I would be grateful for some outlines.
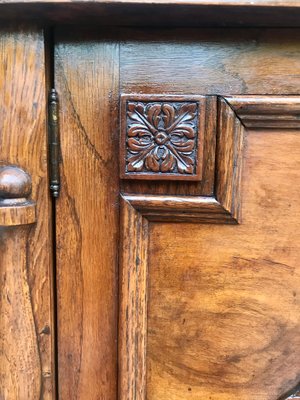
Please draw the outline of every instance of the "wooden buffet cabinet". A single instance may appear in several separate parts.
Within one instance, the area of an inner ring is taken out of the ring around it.
[[[0,400],[283,400],[300,398],[300,97],[300,1],[253,0],[51,1],[13,1],[0,1],[0,285],[1,289],[0,354]]]

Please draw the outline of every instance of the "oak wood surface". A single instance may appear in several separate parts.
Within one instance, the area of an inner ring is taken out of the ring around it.
[[[62,158],[61,169],[61,193],[57,203],[57,248],[58,366],[59,398],[63,400],[76,399],[115,399],[117,382],[117,290],[119,189],[118,180],[118,112],[119,56],[118,44],[105,36],[105,32],[99,32],[97,40],[77,35],[73,42],[73,29],[57,32],[55,50],[56,87],[60,97],[61,143]],[[78,45],[78,40],[82,40],[84,44]]]
[[[207,99],[202,96],[176,96],[160,95],[122,94],[120,102],[120,175],[121,179],[166,180],[202,181],[203,175],[204,131],[206,127],[206,122]],[[158,149],[164,149],[162,155]],[[179,137],[178,133],[184,136]]]
[[[240,219],[240,211],[241,195],[240,191],[241,183],[243,157],[244,127],[231,108],[225,101],[223,98],[220,98],[218,104],[218,120],[217,143],[216,176],[216,197],[220,203],[237,221]]]
[[[298,73],[299,69],[300,44],[300,30],[278,29],[179,29],[128,29],[127,33],[122,33],[122,44],[120,49],[121,75],[120,80],[121,92],[126,93],[168,94],[215,95],[273,94],[290,95],[299,93],[300,78]]]
[[[121,236],[122,240],[120,248],[120,298],[121,300],[119,312],[119,374],[118,379],[119,389],[118,393],[119,399],[144,399],[146,395],[146,375],[147,307],[148,303],[147,298],[148,289],[147,284],[148,268],[148,221],[130,204],[126,198],[121,198]]]
[[[237,226],[182,225],[157,223],[150,225],[149,271],[147,361],[147,399],[167,398],[178,399],[246,399],[275,400],[299,382],[298,356],[300,348],[299,335],[299,311],[298,224],[300,213],[298,202],[299,164],[299,151],[300,137],[298,132],[254,131],[247,133],[242,182],[242,224]]]
[[[273,319],[282,317],[291,303],[288,297],[282,312],[263,304],[260,319],[244,309],[243,298],[251,295],[266,277],[263,261],[268,260],[269,248],[258,248],[267,254],[258,265],[263,267],[258,284],[254,278],[255,258],[247,258],[240,276],[234,274],[233,267],[225,278],[232,281],[231,296],[243,303],[233,315],[219,317],[225,324],[224,343],[217,334],[204,342],[198,342],[198,324],[203,315],[199,305],[203,286],[196,267],[189,270],[190,254],[197,265],[197,239],[190,240],[193,234],[202,239],[195,226],[189,235],[190,225],[173,225],[185,235],[174,241],[171,235],[161,238],[155,225],[151,225],[152,233],[148,238],[148,220],[182,221],[189,218],[195,222],[236,223],[239,218],[241,164],[243,126],[228,101],[220,100],[218,109],[215,95],[211,97],[206,111],[209,116],[205,129],[208,153],[205,161],[208,171],[205,190],[210,189],[209,197],[196,197],[191,195],[205,193],[203,188],[183,185],[177,188],[160,183],[130,182],[121,184],[121,242],[118,237],[118,118],[119,96],[124,93],[142,93],[167,96],[178,90],[178,95],[190,95],[191,90],[212,94],[212,80],[207,66],[206,82],[196,83],[204,70],[197,70],[216,50],[225,47],[223,56],[231,45],[235,49],[233,30],[227,36],[224,30],[200,32],[200,41],[192,41],[199,38],[199,32],[177,30],[185,35],[167,75],[167,61],[178,42],[170,39],[175,31],[163,31],[162,40],[157,38],[162,31],[116,31],[116,38],[108,32],[82,30],[79,37],[71,29],[60,31],[56,39],[56,85],[62,97],[62,195],[57,204],[58,214],[57,236],[58,268],[59,391],[61,398],[116,398],[116,300],[117,248],[120,248],[120,284],[121,294],[119,336],[119,398],[140,400],[190,397],[207,399],[208,395],[219,400],[220,392],[225,400],[243,395],[261,400],[276,399],[299,382],[295,353],[288,352],[292,374],[286,367],[283,373],[277,371],[287,353],[281,341],[266,345],[253,359],[250,344],[241,356],[238,351],[248,344],[247,321],[254,317],[253,327],[259,331],[254,335],[264,343],[269,340],[261,334],[266,311],[270,331],[273,335]],[[258,70],[257,64],[250,66],[250,74],[245,73],[245,67],[249,65],[248,43],[255,37],[265,42],[259,52],[271,62],[277,59],[278,75],[274,77],[276,86],[281,81],[280,76],[285,79],[280,87],[284,91],[293,86],[286,74],[287,59],[295,61],[289,68],[296,78],[298,43],[294,42],[290,52],[281,56],[282,44],[293,42],[290,31],[239,31],[236,61],[240,69],[226,61],[234,69],[216,80],[221,92],[230,95],[240,72],[243,77],[236,90],[247,95],[262,83],[271,88],[267,69]],[[202,226],[210,240],[206,256],[221,263],[229,252],[231,243],[225,228],[217,226],[210,237],[211,226]],[[176,308],[184,299],[192,313],[190,325],[197,332],[190,338],[185,330],[182,336],[176,318],[181,311]],[[245,247],[253,237],[256,248],[266,243],[246,225],[241,231],[239,226],[231,227],[237,247],[242,240]],[[179,259],[187,278],[180,276],[172,297],[156,299],[173,281],[168,274],[174,265],[175,274],[180,266]],[[271,145],[250,152],[270,164],[269,156],[278,154],[280,166],[282,153],[277,153],[278,140],[273,143],[266,132],[264,138],[268,137]],[[155,242],[165,239],[164,246],[172,252],[147,265],[148,239],[155,259]],[[164,366],[168,361],[170,344],[178,330],[174,347],[176,368],[170,367],[165,375]],[[222,314],[222,308],[203,320],[205,327],[213,332],[214,321],[219,328],[218,312]],[[184,58],[193,45],[206,47],[199,59]],[[259,204],[259,217],[263,216],[262,228],[265,235],[268,224],[266,207]],[[264,360],[275,351],[281,363],[269,366]],[[283,278],[283,273],[278,273],[269,285],[267,295]],[[293,325],[287,339],[297,348],[296,329]],[[243,333],[239,343],[233,342],[233,325]],[[261,375],[252,381],[247,375],[256,365]],[[240,368],[234,364],[236,351],[245,364]],[[168,86],[168,77],[173,79],[180,72],[181,80]],[[223,346],[230,350],[219,363],[218,352],[224,352]],[[290,315],[296,326],[297,303]],[[222,265],[217,264],[215,279],[222,275]],[[294,174],[297,169],[297,154],[290,168]],[[208,366],[201,376],[202,359],[207,360]],[[292,132],[290,142],[296,142],[300,133]],[[210,291],[223,290],[218,280]],[[187,300],[199,289],[198,301]],[[161,367],[154,363],[160,357],[167,362]],[[155,87],[155,78],[160,79],[160,72],[165,80]],[[250,202],[250,215],[257,211],[256,205]],[[154,270],[165,265],[161,278]],[[168,304],[173,314],[162,314]],[[146,72],[150,74],[148,83],[142,83]],[[281,132],[280,140],[289,138],[288,133]],[[244,286],[244,294],[240,295],[239,282]],[[195,77],[195,87],[191,89],[191,76]],[[147,325],[148,315],[155,321]],[[128,49],[133,51],[127,57],[123,56]],[[270,379],[264,387],[263,380],[266,376]],[[125,86],[134,78],[134,86]],[[209,263],[207,272],[208,280],[211,271]],[[277,299],[285,293],[282,287]],[[170,229],[158,224],[162,231]],[[157,68],[157,75],[153,74],[152,67]],[[215,145],[217,158],[215,172]],[[260,365],[259,354],[264,356]],[[189,73],[194,67],[197,73]],[[257,343],[252,344],[255,353]],[[185,372],[185,356],[188,360]],[[220,254],[215,256],[215,247]],[[233,105],[238,109],[240,102]],[[273,265],[272,259],[266,266]]]
[[[17,399],[27,398],[34,399],[40,397],[41,387],[41,382],[39,350],[37,345],[32,306],[30,299],[30,289],[28,283],[26,271],[27,256],[26,249],[30,225],[36,221],[35,209],[37,205],[28,198],[31,192],[31,177],[19,168],[10,166],[0,167],[0,241],[1,253],[0,278],[1,296],[0,300],[1,320],[1,336],[0,359],[2,371],[0,378],[1,398],[8,398],[12,396]],[[25,333],[20,336],[20,332]]]
[[[300,100],[299,96],[240,96],[234,97],[225,97],[225,99],[230,105],[246,128],[256,128],[299,129],[300,125],[299,117],[300,113]]]
[[[47,159],[47,143],[45,113],[45,77],[44,40],[42,31],[33,27],[25,28],[14,26],[7,28],[2,27],[0,33],[0,91],[1,95],[0,120],[0,166],[19,165],[29,173],[32,179],[32,190],[31,197],[36,203],[36,217],[34,204],[25,202],[16,206],[12,205],[10,199],[2,200],[1,218],[3,225],[37,222],[29,229],[23,226],[1,228],[0,238],[1,244],[1,314],[3,319],[0,325],[1,335],[1,360],[0,398],[17,400],[42,398],[51,400],[55,398],[54,377],[54,346],[52,285],[51,208],[48,192]],[[28,195],[28,182],[19,176],[13,181],[9,182],[2,172],[2,179],[6,181],[2,188],[2,197],[16,197]],[[11,196],[7,196],[7,191],[11,191]]]
[[[203,140],[201,152],[203,152],[203,168],[201,180],[197,182],[184,182],[183,184],[180,182],[166,182],[154,181],[150,183],[145,181],[133,181],[129,182],[125,180],[121,180],[121,192],[132,194],[136,193],[141,194],[166,194],[166,192],[170,195],[196,195],[213,196],[215,177],[215,162],[216,140],[216,132],[217,128],[216,124],[217,102],[217,98],[214,96],[210,96],[205,99],[205,107],[203,107],[204,121],[201,125],[202,131],[199,138]],[[124,65],[121,60],[120,67],[120,71],[121,73],[120,80],[125,79],[124,73],[126,74],[122,67]],[[192,99],[194,97],[189,94],[186,98]],[[168,95],[161,95],[162,98],[168,98]],[[121,42],[120,46],[121,50],[123,45]],[[124,143],[120,144],[121,147]]]

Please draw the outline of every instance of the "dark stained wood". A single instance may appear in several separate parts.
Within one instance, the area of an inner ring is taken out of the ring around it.
[[[36,220],[36,204],[28,199],[32,189],[31,178],[25,171],[15,166],[0,166],[0,227],[7,227],[33,224]],[[24,259],[26,259],[25,255],[23,254]],[[12,250],[16,252],[16,249]]]
[[[2,25],[0,33],[0,90],[3,95],[0,110],[0,163],[2,167],[9,165],[19,165],[30,174],[32,181],[32,190],[31,197],[36,204],[25,201],[19,196],[28,197],[30,189],[28,175],[14,169],[1,169],[2,191],[1,197],[17,197],[12,202],[16,204],[12,208],[10,200],[2,200],[0,224],[8,226],[1,229],[0,235],[1,249],[1,325],[1,357],[0,398],[21,400],[26,399],[55,399],[54,347],[52,273],[52,255],[51,206],[48,194],[46,118],[44,40],[42,31],[33,27],[25,29],[19,26],[4,29]],[[30,224],[36,221],[31,227],[23,224]]]
[[[106,32],[99,32],[97,37],[77,36],[73,42],[74,30],[57,32],[55,51],[56,88],[60,96],[61,144],[62,148],[61,179],[61,193],[57,203],[57,263],[59,396],[60,400],[81,399],[103,399],[112,400],[116,398],[117,380],[117,291],[119,190],[118,181],[118,111],[119,57],[118,44],[105,36]],[[84,41],[78,46],[77,40]]]
[[[161,96],[133,95],[122,95],[120,108],[121,116],[120,127],[121,131],[120,146],[120,177],[124,179],[169,180],[202,181],[202,175],[203,157],[206,102],[205,96],[175,96],[159,95]]]
[[[281,98],[277,96],[239,96],[235,97],[225,97],[225,99],[230,105],[246,128],[266,128],[289,129],[300,129],[300,121],[299,117],[300,113],[300,100],[299,96],[282,96]]]
[[[236,226],[177,224],[150,224],[147,350],[147,399],[167,399],[228,400],[237,399],[250,400],[257,399],[272,400],[280,398],[299,382],[300,321],[299,286],[299,239],[298,235],[300,164],[300,134],[294,131],[250,131],[246,137],[242,183],[242,223]]]
[[[173,182],[167,181],[163,182],[155,181],[148,182],[140,180],[136,181],[132,179],[129,181],[123,180],[121,183],[121,191],[129,194],[143,194],[141,193],[150,194],[186,195],[190,196],[193,195],[212,196],[214,192],[215,166],[216,129],[217,101],[216,96],[210,96],[205,99],[205,111],[203,106],[204,121],[202,122],[203,132],[201,132],[201,140],[203,140],[202,173],[201,182]],[[186,98],[185,96],[181,97],[177,95],[177,98]],[[193,98],[194,96],[188,96],[189,98]],[[200,99],[198,95],[194,97]]]
[[[27,198],[31,194],[32,186],[31,182],[31,178],[26,172],[19,168],[14,166],[0,166],[0,198],[5,199],[18,199]]]
[[[234,6],[238,8],[241,6],[247,6],[254,10],[257,7],[261,8],[266,6],[271,7],[278,7],[278,6],[299,8],[300,4],[297,0],[124,0],[126,1],[117,0],[54,0],[53,3],[58,4],[62,4],[66,6],[69,4],[78,3],[82,6],[95,3],[97,4],[108,3],[120,5],[125,3],[126,4],[145,4],[149,3],[154,4],[170,4],[174,6],[180,4],[187,5],[194,4],[199,6],[204,5],[212,6],[213,5],[219,5]],[[28,4],[48,4],[43,0],[1,0],[0,4],[23,4],[24,6]]]
[[[92,23],[103,25],[134,26],[182,26],[186,27],[197,26],[263,26],[299,27],[300,8],[297,0],[276,2],[276,0],[264,1],[257,0],[253,1],[249,0],[236,1],[224,0],[213,1],[191,0],[186,1],[178,0],[158,0],[145,2],[141,0],[137,1],[133,0],[125,1],[118,0],[98,1],[91,0],[49,1],[42,0],[34,1],[3,0],[0,4],[1,9],[0,20],[5,22],[9,19],[25,21],[38,21],[46,24],[61,23],[67,24]]]

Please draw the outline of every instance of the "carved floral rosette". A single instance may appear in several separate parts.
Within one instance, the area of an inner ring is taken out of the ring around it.
[[[199,139],[199,103],[196,101],[179,101],[161,100],[157,101],[127,100],[123,118],[125,122],[123,126],[124,134],[123,145],[125,146],[124,159],[124,172],[123,177],[143,177],[146,179],[186,179],[197,177],[199,169],[198,161]]]

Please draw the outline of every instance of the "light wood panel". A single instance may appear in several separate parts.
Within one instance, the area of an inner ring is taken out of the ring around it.
[[[266,132],[248,132],[246,143],[242,184],[242,224],[237,226],[151,224],[150,238],[148,327],[147,350],[147,399],[168,398],[176,399],[221,400],[248,399],[275,400],[299,382],[298,354],[300,349],[299,332],[299,281],[300,277],[298,261],[299,247],[298,229],[300,213],[298,201],[298,188],[300,180],[300,136],[298,132]]]
[[[117,274],[119,194],[118,177],[118,113],[119,51],[117,43],[104,36],[104,32],[91,36],[77,35],[74,42],[72,29],[57,33],[55,54],[56,66],[56,87],[60,97],[61,113],[61,139],[62,153],[61,176],[61,195],[57,202],[57,261],[59,394],[61,400],[78,399],[116,399],[117,344],[116,340],[117,322]]]
[[[1,357],[5,357],[5,363],[1,363],[0,398],[12,398],[17,400],[42,398],[43,399],[55,399],[54,380],[54,346],[52,284],[51,207],[48,191],[47,160],[47,136],[45,116],[46,102],[44,47],[43,33],[40,29],[16,27],[5,28],[2,24],[0,35],[0,93],[2,94],[0,112],[0,165],[18,165],[25,169],[32,177],[32,198],[36,201],[37,221],[30,231],[26,228],[6,228],[0,232],[1,248],[1,274],[6,280],[1,288],[2,304],[5,321],[0,326],[4,331],[2,335]],[[23,213],[8,213],[5,221],[10,223],[32,222],[35,218],[32,208]],[[14,317],[9,321],[9,309]],[[26,358],[29,352],[35,356]]]
[[[236,29],[203,29],[199,30],[179,29],[162,29],[160,30],[129,30],[126,36],[121,36],[124,42],[121,47],[121,91],[129,94],[138,92],[152,94],[168,93],[173,94],[229,95],[236,94],[278,94],[280,89],[281,94],[297,94],[300,81],[298,72],[299,68],[300,46],[300,30],[280,29],[276,30]]]

